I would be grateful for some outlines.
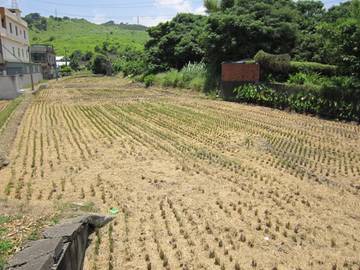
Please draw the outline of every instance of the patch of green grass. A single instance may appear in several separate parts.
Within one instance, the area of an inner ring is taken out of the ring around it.
[[[5,267],[7,257],[10,251],[14,248],[14,244],[9,240],[0,240],[0,270],[4,269]]]
[[[14,246],[14,244],[9,240],[1,240],[0,243],[0,255],[4,255],[8,253]]]
[[[11,217],[9,216],[4,215],[0,215],[0,225],[7,223],[10,221],[11,221]]]
[[[48,26],[46,31],[30,30],[30,39],[32,44],[50,44],[54,46],[57,55],[65,55],[65,48],[68,55],[77,49],[83,52],[94,51],[95,46],[102,46],[103,42],[107,41],[112,46],[118,47],[120,48],[131,47],[135,49],[143,49],[145,42],[149,39],[147,32],[143,30],[134,30],[126,29],[117,25],[98,25],[87,21],[83,19],[79,19],[63,20],[59,21],[52,18],[47,18]]]
[[[9,117],[12,113],[18,106],[23,100],[24,97],[22,96],[19,97],[11,101],[8,105],[4,110],[0,112],[0,130],[6,122]]]
[[[6,269],[5,268],[6,261],[4,257],[3,259],[0,255],[0,270]]]
[[[8,229],[6,228],[0,227],[0,237],[1,237],[5,234],[7,233]]]

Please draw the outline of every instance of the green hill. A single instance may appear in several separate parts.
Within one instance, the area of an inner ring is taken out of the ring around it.
[[[30,14],[25,17],[25,19],[30,25],[30,38],[31,44],[50,44],[54,46],[57,55],[65,55],[65,48],[68,54],[76,50],[79,50],[83,52],[94,51],[95,46],[102,46],[103,42],[107,41],[109,45],[118,48],[133,47],[131,48],[142,50],[145,43],[148,39],[148,35],[145,30],[146,28],[142,26],[138,26],[123,24],[118,24],[110,23],[99,25],[90,22],[84,19],[56,18],[53,17],[47,18],[42,17],[38,14]]]

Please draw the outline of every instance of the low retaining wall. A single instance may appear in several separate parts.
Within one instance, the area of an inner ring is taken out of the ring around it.
[[[22,75],[13,75],[9,76],[9,75],[6,76],[0,75],[0,99],[10,100],[15,98],[21,95],[21,89],[28,88],[31,86],[31,78],[30,74],[24,74]],[[37,83],[43,79],[43,78],[41,73],[35,73],[34,72],[33,77],[34,84]]]
[[[222,63],[221,86],[221,96],[226,100],[230,100],[235,97],[234,90],[238,87],[247,83],[258,83],[260,80],[260,65],[256,63],[232,62]]]
[[[114,219],[109,217],[94,215],[89,215],[82,217],[66,221],[63,223],[50,228],[44,231],[43,234],[44,239],[28,243],[23,249],[12,258],[5,269],[8,270],[81,270],[83,267],[85,252],[89,244],[89,235],[94,232],[96,228],[101,228]]]

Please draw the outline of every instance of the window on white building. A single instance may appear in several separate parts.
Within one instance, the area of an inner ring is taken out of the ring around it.
[[[18,36],[18,27],[16,25],[15,28],[16,36]]]
[[[20,50],[20,48],[18,48],[18,57],[21,57]]]
[[[15,51],[15,47],[12,47],[13,52],[13,56],[16,56]]]
[[[13,33],[12,23],[9,23],[10,34],[11,33]]]
[[[22,47],[22,57],[24,58],[25,57],[24,50]]]
[[[26,29],[25,31],[24,29],[24,39],[27,39]]]
[[[6,25],[5,18],[1,18],[1,21],[2,27],[6,29]]]

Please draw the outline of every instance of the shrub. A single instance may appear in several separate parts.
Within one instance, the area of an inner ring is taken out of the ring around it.
[[[71,68],[71,69],[76,71],[80,70],[80,66],[79,59],[75,58],[71,58],[69,65]]]
[[[287,82],[290,84],[298,85],[302,85],[314,88],[318,87],[324,84],[328,79],[319,75],[320,74],[314,73],[306,73],[301,72],[294,74],[290,75],[290,76]]]
[[[155,75],[151,74],[152,75],[148,75],[143,78],[143,81],[146,87],[149,87],[153,85],[155,80]]]
[[[294,91],[295,92],[280,91],[264,85],[255,85],[247,84],[235,89],[234,93],[236,94],[235,100],[244,102],[253,103],[276,108],[289,108],[297,112],[316,114],[327,117],[348,120],[360,121],[360,91],[358,87],[358,83],[359,82],[344,78],[333,78],[325,83],[320,89],[311,89]],[[347,90],[341,88],[345,85],[347,85]]]
[[[164,73],[163,77],[162,78],[162,86],[167,87],[178,87],[181,80],[181,74],[176,70],[171,70],[168,72]]]
[[[111,63],[107,58],[106,56],[99,54],[93,58],[93,59],[91,67],[92,72],[95,74],[111,75],[113,71]]]
[[[61,76],[67,76],[71,75],[72,71],[72,70],[70,66],[63,65],[65,66],[61,66],[60,70]]]
[[[196,77],[200,77],[205,76],[206,72],[206,65],[202,62],[200,63],[189,63],[185,66],[182,68],[181,72],[183,75],[185,81],[190,81],[194,78]]]
[[[131,61],[133,60],[128,61],[123,59],[119,59],[113,66],[113,69],[117,72],[122,72],[124,76],[127,76],[132,77],[143,73],[143,70],[142,63],[141,63],[137,61]]]
[[[189,84],[189,88],[197,91],[201,91],[204,90],[205,81],[205,77],[196,77],[192,79]]]
[[[155,85],[156,84],[160,85],[164,87],[172,87],[185,88],[189,89],[200,90],[199,91],[204,89],[205,80],[206,76],[206,67],[204,63],[189,63],[185,66],[179,71],[174,69],[164,73],[160,73],[156,75],[153,81]]]
[[[303,62],[291,61],[290,64],[290,72],[293,73],[301,72],[306,73],[316,73],[327,76],[332,76],[336,75],[338,71],[337,67],[333,65],[329,65],[313,62]]]
[[[276,55],[270,54],[260,50],[254,57],[255,61],[260,64],[262,70],[263,76],[266,76],[267,74],[271,74],[279,76],[285,76],[289,73],[290,67],[290,59],[291,61],[290,55],[286,54]]]
[[[126,48],[121,52],[119,53],[119,57],[115,62],[113,66],[114,70],[117,72],[123,72],[124,76],[129,76],[131,77],[142,74],[146,72],[145,56],[142,51],[138,51],[131,48]]]

